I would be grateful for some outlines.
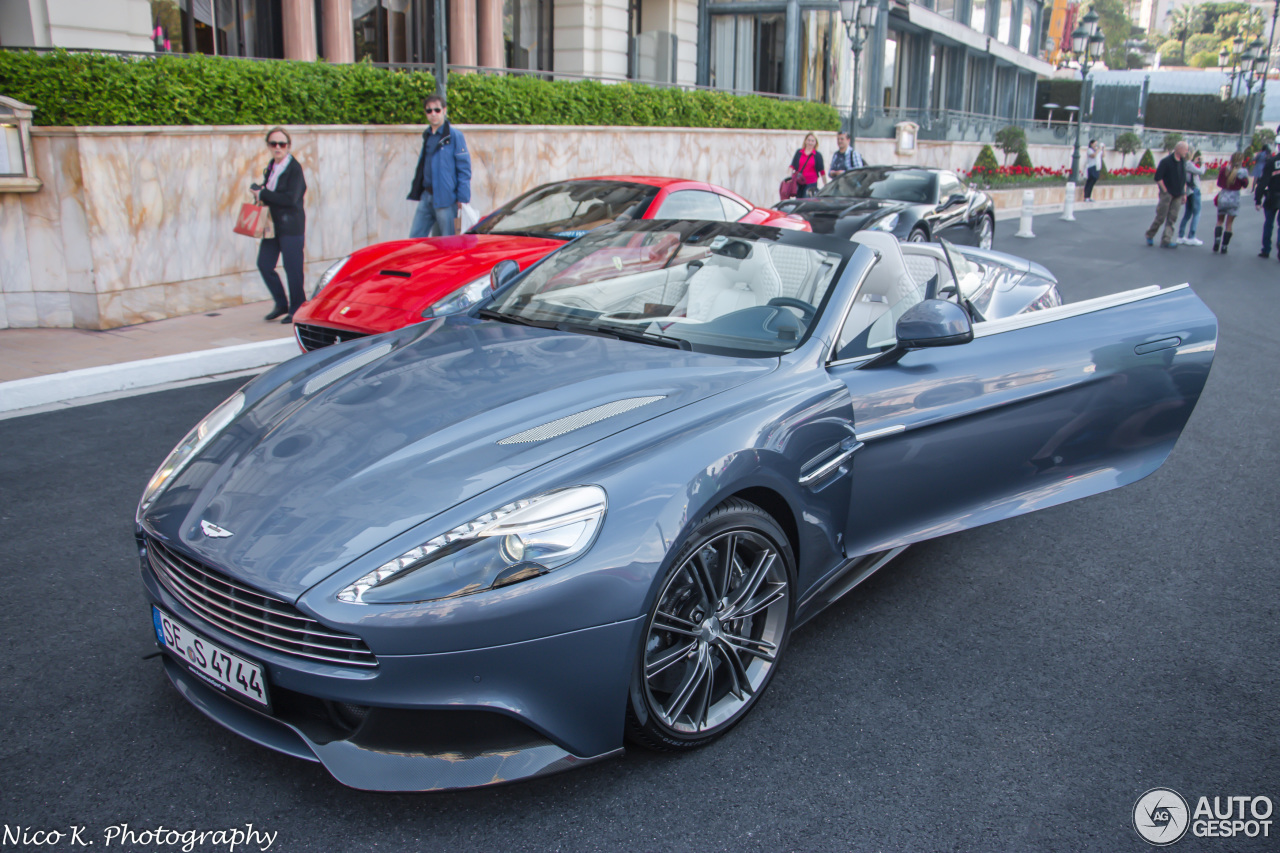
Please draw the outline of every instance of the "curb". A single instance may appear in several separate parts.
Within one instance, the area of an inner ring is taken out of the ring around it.
[[[245,344],[82,369],[0,383],[0,412],[11,412],[108,394],[150,388],[188,380],[272,366],[300,354],[297,343],[291,338]]]

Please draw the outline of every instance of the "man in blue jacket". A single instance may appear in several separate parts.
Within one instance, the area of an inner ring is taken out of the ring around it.
[[[410,231],[410,238],[454,235],[458,205],[468,203],[471,197],[471,160],[463,134],[448,123],[444,95],[434,94],[425,99],[424,105],[429,127],[423,132],[423,144],[408,199],[419,202]]]

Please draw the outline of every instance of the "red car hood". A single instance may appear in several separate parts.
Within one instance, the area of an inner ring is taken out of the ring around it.
[[[421,319],[421,312],[456,289],[489,273],[493,266],[505,259],[515,260],[522,270],[563,244],[562,240],[504,235],[465,235],[396,241],[375,245],[355,252],[334,281],[295,315],[295,322],[333,325],[368,333],[388,331]]]

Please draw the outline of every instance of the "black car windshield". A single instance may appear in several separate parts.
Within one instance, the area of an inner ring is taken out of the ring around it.
[[[642,218],[657,194],[659,188],[642,184],[608,180],[575,180],[540,186],[520,196],[492,213],[473,228],[471,233],[488,234],[517,234],[565,239],[572,239],[602,225]]]
[[[768,227],[692,221],[661,220],[594,232],[549,255],[508,290],[498,295],[481,317],[698,351],[749,357],[776,356],[796,348],[806,337],[845,261],[841,240],[828,251],[808,245],[822,238]]]
[[[893,200],[914,203],[932,204],[936,201],[936,173],[922,169],[895,169],[868,167],[849,171],[827,184],[817,195],[821,197],[842,197]]]

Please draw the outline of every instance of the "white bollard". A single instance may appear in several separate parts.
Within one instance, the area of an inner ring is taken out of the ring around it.
[[[1076,184],[1072,181],[1068,181],[1066,185],[1063,213],[1060,218],[1065,221],[1075,221],[1074,211]]]
[[[1022,206],[1019,229],[1014,236],[1022,238],[1032,238],[1035,236],[1032,230],[1033,213],[1035,193],[1031,190],[1024,190],[1023,195]]]

